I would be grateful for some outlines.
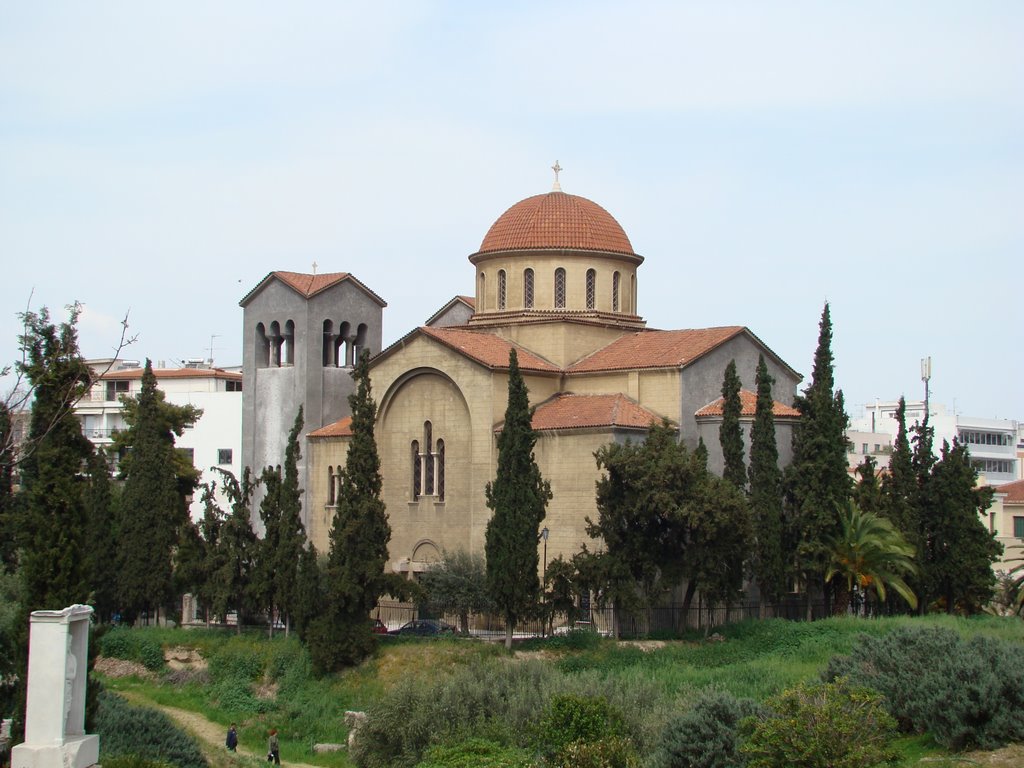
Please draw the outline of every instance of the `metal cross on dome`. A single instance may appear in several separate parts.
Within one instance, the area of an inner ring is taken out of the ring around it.
[[[556,159],[555,164],[550,168],[554,171],[555,177],[553,186],[552,191],[562,191],[560,186],[559,179],[559,172],[564,169],[560,165]]]

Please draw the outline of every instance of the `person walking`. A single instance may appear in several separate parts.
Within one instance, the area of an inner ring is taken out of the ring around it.
[[[276,765],[280,765],[278,732],[276,728],[272,728],[269,733],[267,762],[272,762]]]
[[[238,741],[236,725],[235,723],[231,723],[226,736],[226,746],[228,751],[235,752],[237,751],[237,747]]]

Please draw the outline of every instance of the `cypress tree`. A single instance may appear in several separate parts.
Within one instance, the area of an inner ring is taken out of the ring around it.
[[[209,598],[213,614],[224,619],[229,611],[236,611],[238,632],[253,610],[254,603],[252,586],[258,541],[251,525],[251,501],[255,485],[250,468],[244,467],[241,482],[229,472],[220,469],[224,492],[231,503],[231,510],[219,530],[220,536],[214,550],[214,561],[210,567]]]
[[[516,349],[510,350],[508,382],[508,400],[503,427],[498,439],[497,469],[495,479],[486,485],[486,504],[493,512],[485,532],[485,547],[488,589],[494,602],[506,622],[506,648],[510,649],[515,625],[537,605],[540,586],[538,576],[538,551],[539,527],[545,516],[547,502],[552,496],[549,483],[543,479],[534,457],[533,450],[537,437],[532,428],[527,388],[519,370]]]
[[[6,403],[0,402],[0,573],[13,570],[16,558],[16,551],[14,533],[17,527],[17,522],[13,516],[14,503],[13,486],[14,446],[13,427],[10,410]]]
[[[830,559],[829,541],[835,538],[839,530],[841,512],[847,508],[851,493],[851,480],[847,472],[847,441],[845,435],[848,422],[841,390],[834,390],[834,363],[831,349],[832,331],[829,306],[826,302],[822,313],[811,381],[803,395],[796,398],[794,405],[802,414],[793,436],[793,459],[785,474],[787,491],[787,526],[797,573],[805,580],[807,601],[807,617],[811,617],[811,595],[814,585],[824,589],[824,575]]]
[[[752,563],[753,574],[758,582],[762,616],[766,602],[778,603],[786,590],[786,568],[783,547],[783,498],[782,473],[778,464],[778,450],[775,431],[772,390],[773,380],[762,355],[759,359],[756,375],[757,396],[754,421],[751,430],[751,440],[749,478],[749,494],[754,540]]]
[[[857,506],[861,511],[879,515],[883,504],[881,489],[878,478],[876,460],[868,454],[856,468],[857,482],[854,489],[853,498]]]
[[[83,495],[87,524],[87,561],[93,604],[99,622],[109,622],[118,609],[117,593],[118,579],[117,561],[118,520],[114,490],[112,486],[110,468],[104,455],[98,451],[93,451],[87,461],[87,475]]]
[[[330,549],[324,576],[324,590],[327,600],[326,610],[308,627],[309,648],[314,665],[320,672],[330,672],[361,661],[374,649],[375,641],[369,619],[371,611],[384,594],[401,595],[409,589],[403,578],[385,572],[391,531],[381,493],[380,461],[374,436],[376,405],[372,397],[369,373],[369,354],[364,350],[352,374],[357,387],[349,397],[353,434],[341,475],[336,514],[330,533]]]
[[[726,368],[721,391],[723,399],[723,419],[720,429],[720,442],[724,461],[723,478],[741,490],[746,486],[747,472],[744,463],[744,447],[740,420],[742,407],[740,397],[741,382],[737,374],[735,359],[730,361]]]
[[[143,610],[152,618],[159,607],[168,605],[173,597],[173,553],[188,517],[184,493],[193,491],[199,474],[174,448],[174,437],[182,433],[186,425],[194,423],[203,412],[191,406],[179,406],[167,403],[157,385],[151,362],[147,359],[138,396],[125,398],[123,414],[129,429],[115,435],[115,446],[130,449],[121,458],[120,469],[124,482],[120,507],[120,575],[119,594],[123,618],[132,624]]]
[[[273,466],[267,466],[261,474],[261,483],[263,490],[259,513],[263,528],[263,537],[258,540],[255,551],[256,555],[253,572],[252,593],[261,612],[265,614],[268,620],[268,634],[272,637],[275,617],[277,562],[276,555],[280,544],[281,494],[281,470]]]
[[[1003,547],[988,530],[981,515],[991,504],[993,492],[990,487],[976,488],[978,470],[973,466],[966,446],[955,440],[952,447],[944,440],[940,459],[935,463],[923,494],[924,506],[923,526],[925,549],[923,581],[928,603],[935,601],[943,603],[946,611],[971,614],[981,611],[991,598],[996,579],[991,566],[1002,555]]]
[[[906,406],[904,397],[900,397],[895,415],[897,430],[889,463],[888,472],[883,478],[881,484],[883,513],[905,537],[907,541],[920,550],[918,516],[915,508],[918,488],[918,482],[906,426]]]

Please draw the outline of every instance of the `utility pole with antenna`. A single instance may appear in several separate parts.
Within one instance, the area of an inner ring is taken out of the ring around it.
[[[921,377],[925,387],[924,406],[924,418],[926,424],[929,417],[929,383],[931,376],[931,357],[921,358]]]
[[[214,357],[214,339],[221,336],[218,334],[211,334],[210,338],[210,342],[208,363],[210,367],[213,367]]]

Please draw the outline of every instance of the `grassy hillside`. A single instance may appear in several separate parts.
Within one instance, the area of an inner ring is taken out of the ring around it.
[[[334,768],[350,765],[345,752],[316,755],[311,748],[315,742],[345,742],[347,732],[342,719],[345,710],[367,710],[397,690],[410,701],[429,687],[433,696],[444,697],[443,682],[453,680],[451,721],[458,719],[458,701],[507,684],[504,697],[522,696],[520,722],[528,728],[533,714],[541,712],[550,696],[560,693],[601,694],[635,720],[642,745],[656,738],[667,718],[687,707],[699,690],[713,686],[760,701],[803,680],[816,679],[832,655],[848,653],[861,633],[880,634],[908,624],[945,626],[967,636],[984,634],[1024,645],[1024,621],[992,618],[963,619],[944,617],[900,618],[876,620],[834,619],[811,623],[793,623],[780,620],[746,622],[719,629],[722,640],[706,640],[699,636],[661,643],[617,643],[588,634],[524,642],[510,659],[501,647],[472,640],[387,641],[362,666],[320,681],[312,677],[308,656],[297,640],[253,634],[238,636],[217,631],[169,629],[115,630],[100,640],[103,654],[149,662],[150,667],[122,665],[120,677],[102,676],[104,685],[143,700],[197,712],[226,728],[231,721],[238,722],[241,743],[261,747],[271,726],[281,731],[282,754],[295,761]],[[193,648],[204,661],[175,671],[161,666],[153,648]],[[926,737],[905,741],[902,749],[908,757],[930,750]]]

